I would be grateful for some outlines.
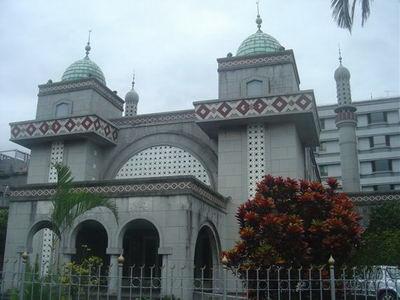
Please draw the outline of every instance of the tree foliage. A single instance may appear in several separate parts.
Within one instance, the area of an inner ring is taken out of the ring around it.
[[[56,190],[55,194],[52,198],[52,205],[53,209],[51,215],[51,220],[56,229],[60,233],[71,226],[75,219],[86,212],[97,207],[104,207],[109,209],[118,221],[118,215],[115,203],[99,194],[95,194],[88,192],[74,190],[72,186],[73,178],[70,169],[66,166],[59,164],[54,165],[57,172],[58,179],[56,185]]]
[[[395,201],[391,201],[379,206],[373,208],[371,212],[369,225],[362,237],[362,245],[357,252],[354,261],[355,264],[370,265],[391,265],[400,266],[400,203]]]
[[[363,27],[370,14],[370,5],[373,0],[331,0],[331,4],[332,12],[333,17],[339,27],[347,29],[351,32],[353,26],[356,7],[357,4],[360,4],[361,8],[361,23]]]
[[[321,265],[326,263],[330,255],[333,255],[337,263],[341,264],[347,261],[354,248],[359,245],[362,232],[362,228],[359,224],[360,217],[353,209],[353,203],[345,194],[336,192],[337,184],[336,179],[329,179],[325,188],[320,182],[300,181],[267,175],[257,186],[257,191],[255,197],[250,199],[239,207],[236,216],[239,223],[239,229],[240,239],[232,249],[221,254],[229,267],[242,266],[250,268],[268,267],[272,265],[295,266]]]

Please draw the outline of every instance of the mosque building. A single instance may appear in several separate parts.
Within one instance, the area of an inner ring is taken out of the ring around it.
[[[57,176],[53,165],[59,162],[70,168],[78,190],[102,193],[117,204],[119,221],[106,208],[96,208],[77,218],[72,227],[62,233],[61,246],[62,260],[67,261],[79,257],[81,245],[88,245],[111,266],[111,273],[117,277],[117,259],[123,253],[126,266],[139,265],[183,264],[208,266],[220,264],[219,252],[233,245],[238,236],[235,214],[237,207],[255,193],[256,184],[265,174],[311,180],[321,180],[313,149],[319,145],[320,124],[313,90],[299,90],[300,80],[293,50],[286,49],[273,37],[262,31],[262,20],[258,14],[256,32],[242,42],[236,53],[218,59],[218,99],[193,102],[193,109],[149,114],[136,114],[140,99],[132,81],[132,87],[123,100],[107,86],[103,72],[90,57],[90,42],[85,46],[86,56],[67,67],[59,82],[48,82],[39,86],[38,100],[35,120],[11,123],[11,141],[32,150],[26,185],[10,189],[9,219],[5,259],[10,261],[23,252],[32,253],[34,236],[39,230],[52,228],[49,217],[50,202]],[[355,107],[351,104],[350,73],[340,62],[334,76],[337,84],[338,105],[336,113],[342,168],[343,190],[350,192],[360,192],[359,170],[355,130],[357,122]],[[41,260],[43,264],[52,252],[44,242]],[[51,240],[51,231],[47,230],[43,240]],[[5,262],[4,270],[12,270],[13,264]]]

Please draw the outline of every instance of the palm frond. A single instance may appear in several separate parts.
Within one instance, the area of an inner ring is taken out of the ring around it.
[[[362,0],[361,7],[362,5],[362,26],[363,26],[368,18],[369,18],[370,14],[370,2],[373,0]]]
[[[101,195],[92,193],[73,190],[72,184],[73,180],[70,169],[66,166],[59,164],[54,165],[57,172],[58,178],[56,186],[56,192],[52,198],[52,203],[53,209],[51,215],[52,222],[59,231],[62,232],[71,226],[76,218],[90,210],[97,207],[103,207],[107,208],[111,211],[118,222],[118,217],[117,208],[114,202],[113,202]]]
[[[370,4],[373,0],[353,0],[350,8],[350,0],[331,0],[332,15],[334,19],[339,27],[347,29],[351,32],[353,26],[356,6],[357,2],[361,2],[361,15],[362,19],[361,23],[363,27],[370,14]]]
[[[333,17],[339,27],[348,29],[351,32],[353,21],[351,16],[349,0],[331,0],[331,4],[332,12]]]

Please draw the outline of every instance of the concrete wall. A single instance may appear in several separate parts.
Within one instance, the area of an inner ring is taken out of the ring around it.
[[[284,64],[280,65],[274,65],[250,68],[225,71],[219,71],[219,99],[230,98],[235,98],[246,97],[246,83],[255,79],[263,82],[263,89],[261,95],[276,94],[284,94],[298,91],[299,87],[297,82],[293,65],[289,64]]]
[[[71,115],[82,115],[95,114],[107,119],[110,118],[117,118],[122,116],[122,112],[102,96],[94,90],[90,89],[75,91],[67,93],[63,93],[50,95],[40,96],[38,99],[36,115],[36,119],[51,119],[55,118],[56,106],[61,103],[66,103],[70,105],[70,109]]]
[[[65,141],[64,146],[64,163],[70,167],[72,175],[76,181],[99,180],[102,168],[103,149],[99,146],[88,140],[75,140],[73,141]]]
[[[276,124],[267,126],[266,135],[266,173],[276,176],[290,177],[295,178],[304,178],[305,174],[304,148],[301,143],[296,128],[294,124]]]
[[[27,183],[29,184],[34,183],[43,183],[48,182],[49,171],[50,161],[51,143],[45,143],[31,146],[31,158],[29,163]]]

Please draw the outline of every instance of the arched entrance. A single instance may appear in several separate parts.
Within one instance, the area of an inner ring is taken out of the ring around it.
[[[195,288],[208,289],[212,289],[213,281],[213,274],[216,269],[218,262],[218,248],[217,244],[216,239],[213,232],[209,226],[203,226],[200,230],[198,234],[195,247],[194,264],[194,268]]]
[[[86,259],[94,256],[98,257],[102,260],[103,270],[109,265],[109,258],[106,252],[108,242],[108,238],[107,233],[103,225],[96,221],[92,220],[88,220],[79,224],[78,226],[75,243],[76,250],[76,254],[74,255],[73,260],[78,263],[82,263]]]
[[[26,248],[29,253],[31,253],[30,258],[32,265],[39,265],[40,273],[43,275],[47,274],[50,266],[58,264],[60,249],[60,244],[59,233],[54,226],[49,220],[43,220],[34,224],[30,229],[27,237]]]
[[[158,232],[155,226],[149,221],[142,219],[138,219],[130,222],[125,226],[126,228],[123,237],[123,247],[125,260],[123,272],[124,276],[145,277],[160,277],[161,257],[158,253],[158,249],[160,244],[160,240]]]

